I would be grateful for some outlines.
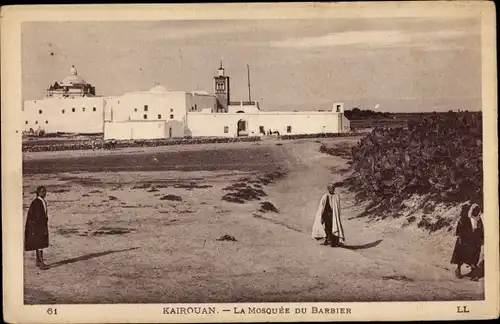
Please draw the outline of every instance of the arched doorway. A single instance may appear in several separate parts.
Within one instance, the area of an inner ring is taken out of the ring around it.
[[[247,120],[241,119],[237,122],[237,136],[248,136],[248,122],[246,121]]]

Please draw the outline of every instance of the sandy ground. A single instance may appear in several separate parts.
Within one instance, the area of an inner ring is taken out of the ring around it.
[[[454,278],[449,261],[454,238],[448,233],[427,234],[412,226],[402,228],[398,221],[373,223],[365,219],[353,219],[361,210],[361,206],[354,206],[351,194],[341,191],[346,244],[344,248],[324,247],[310,237],[314,212],[327,182],[342,180],[346,160],[318,152],[320,144],[313,140],[276,142],[224,144],[205,146],[168,147],[109,152],[93,152],[33,153],[25,155],[25,169],[29,169],[24,178],[24,215],[37,185],[47,185],[51,246],[45,253],[50,269],[42,272],[35,267],[33,252],[25,252],[25,302],[29,304],[48,303],[149,303],[230,302],[381,301],[401,301],[483,299],[484,283]],[[136,158],[136,163],[156,165],[152,167],[125,172],[108,161],[98,170],[69,170],[67,160],[78,166],[82,158],[97,166],[107,156]],[[228,185],[243,183],[266,192],[261,199],[240,204],[222,200]],[[278,169],[287,171],[286,176],[266,185],[257,181],[263,175]],[[259,211],[261,201],[269,201],[278,209],[277,213]],[[224,233],[233,236],[237,241],[217,241]],[[328,139],[321,142],[332,144],[350,141],[346,139]],[[182,201],[162,200],[167,194],[181,197]],[[176,170],[178,160],[193,167]],[[36,168],[43,168],[46,172],[36,173]],[[245,168],[243,160],[252,161]],[[187,157],[181,152],[192,152]]]

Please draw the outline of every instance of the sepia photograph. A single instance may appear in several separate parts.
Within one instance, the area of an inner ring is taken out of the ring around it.
[[[224,5],[208,5],[205,18],[203,5],[184,5],[181,10],[150,19],[129,18],[133,7],[118,13],[115,19],[98,19],[88,7],[86,19],[78,19],[77,5],[70,18],[44,19],[28,19],[18,23],[18,74],[10,87],[21,85],[2,104],[2,121],[10,123],[10,137],[2,136],[2,153],[11,148],[12,179],[2,185],[14,188],[10,215],[1,217],[14,236],[3,260],[12,255],[20,284],[19,307],[42,307],[37,313],[47,322],[65,319],[64,306],[150,304],[159,322],[268,320],[281,314],[301,320],[328,321],[351,320],[357,304],[375,308],[378,302],[408,303],[413,302],[451,302],[447,314],[477,317],[498,316],[498,292],[487,296],[487,286],[498,287],[498,192],[496,122],[497,117],[495,72],[488,79],[484,74],[495,69],[492,43],[485,35],[484,11],[494,15],[494,6],[448,7],[450,14],[432,15],[424,3],[410,14],[355,15],[347,3],[344,17],[329,4],[296,4],[306,14],[266,15],[264,3],[231,16]],[[360,5],[362,13],[376,7],[376,3]],[[2,79],[2,97],[12,74]],[[117,321],[102,314],[99,321]]]

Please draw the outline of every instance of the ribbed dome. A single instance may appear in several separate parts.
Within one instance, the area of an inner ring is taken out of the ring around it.
[[[63,86],[82,85],[87,85],[87,83],[84,79],[77,75],[77,71],[74,65],[73,64],[70,70],[71,75],[66,77],[61,81],[58,83]]]
[[[68,86],[73,85],[86,85],[87,83],[84,79],[77,75],[72,75],[65,77],[63,80],[59,82],[62,85]]]

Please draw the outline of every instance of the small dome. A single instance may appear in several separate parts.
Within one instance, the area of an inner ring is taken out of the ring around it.
[[[61,81],[58,83],[61,85],[69,86],[74,85],[86,85],[87,83],[84,79],[77,75],[71,75],[66,77]]]
[[[150,92],[157,93],[164,93],[169,91],[164,87],[160,85],[157,85],[150,89]]]
[[[58,83],[63,86],[82,85],[86,85],[87,83],[84,79],[77,75],[77,71],[74,65],[73,64],[70,70],[71,75],[69,76],[68,76],[61,81]]]

